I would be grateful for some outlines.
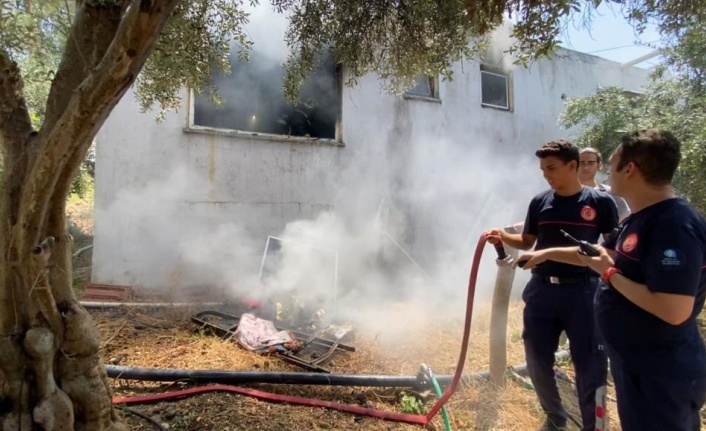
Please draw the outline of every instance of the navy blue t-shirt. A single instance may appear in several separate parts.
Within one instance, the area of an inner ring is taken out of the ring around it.
[[[588,187],[584,187],[579,193],[571,196],[560,196],[550,189],[534,197],[530,203],[522,233],[537,236],[535,251],[555,247],[565,247],[574,245],[561,234],[559,230],[564,230],[575,238],[587,241],[592,244],[596,244],[601,234],[612,232],[618,224],[618,217],[616,204],[612,197],[606,193]],[[585,267],[550,261],[546,261],[533,269],[531,273],[545,276],[572,277],[591,275],[596,275]]]
[[[706,350],[697,326],[696,317],[703,308],[706,289],[706,221],[682,199],[670,199],[655,204],[629,216],[621,225],[617,237],[609,237],[604,244],[607,249],[615,250],[615,265],[628,278],[638,283],[645,284],[650,291],[694,296],[696,300],[692,314],[684,323],[675,326],[667,323],[635,305],[612,287],[603,282],[597,291],[595,299],[595,310],[597,322],[612,360],[617,361],[628,371],[672,378],[694,378],[706,375]]]

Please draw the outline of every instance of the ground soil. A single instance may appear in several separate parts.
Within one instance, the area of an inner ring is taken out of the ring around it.
[[[91,311],[102,334],[102,354],[105,362],[134,367],[227,370],[305,371],[274,356],[263,356],[244,350],[231,341],[215,336],[188,320],[197,309],[125,310]],[[148,416],[169,430],[310,430],[314,429],[357,430],[403,430],[424,429],[419,426],[385,421],[324,409],[270,403],[243,396],[223,393],[210,393],[180,400],[133,406],[133,410]],[[410,333],[395,333],[396,342],[379,333],[357,333],[354,342],[356,352],[340,352],[326,365],[333,373],[402,375],[415,375],[421,362],[427,363],[437,374],[451,374],[455,368],[463,326],[462,315],[442,318],[428,314],[413,303],[392,304],[388,310],[403,319],[415,316],[416,324],[409,326]],[[447,405],[453,430],[531,430],[540,426],[543,416],[533,393],[522,381],[508,380],[506,388],[497,388],[486,382],[462,385]],[[270,392],[320,399],[396,412],[403,412],[403,396],[419,396],[426,408],[434,402],[432,393],[418,394],[409,389],[376,389],[366,388],[275,385],[256,385],[251,387]],[[469,372],[487,369],[489,304],[480,304],[476,311],[468,359],[464,367]],[[116,396],[132,396],[191,387],[189,383],[169,384],[146,383],[114,379],[112,385]],[[519,333],[521,304],[515,302],[512,306],[508,337],[508,362],[516,365],[524,361]],[[574,387],[570,382],[559,381],[569,411],[578,418]],[[124,411],[125,420],[133,430],[158,429],[146,419]],[[445,429],[440,416],[426,428],[433,430]],[[571,379],[573,373],[570,364],[564,363],[559,365]]]

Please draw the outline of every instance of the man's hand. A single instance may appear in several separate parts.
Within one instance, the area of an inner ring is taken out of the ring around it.
[[[520,250],[527,250],[531,248],[536,241],[536,236],[527,234],[516,234],[510,233],[502,229],[494,228],[484,232],[487,242],[488,242],[494,245],[500,242],[510,247]]]
[[[606,270],[614,265],[614,261],[606,249],[600,246],[596,246],[600,252],[599,256],[593,257],[587,256],[581,253],[577,253],[579,258],[583,263],[594,271],[599,275],[602,275]]]
[[[547,253],[543,250],[538,251],[534,251],[525,253],[518,257],[513,264],[513,268],[517,268],[519,263],[524,262],[524,264],[520,267],[525,270],[530,270],[543,263],[547,260]]]
[[[495,227],[484,232],[485,233],[487,242],[494,245],[498,243],[499,242],[503,242],[503,235],[504,231]]]

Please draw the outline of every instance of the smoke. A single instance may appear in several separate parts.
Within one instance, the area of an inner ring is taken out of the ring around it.
[[[288,25],[288,21],[285,15],[275,13],[274,9],[266,5],[245,5],[245,11],[249,13],[249,23],[245,26],[245,30],[254,45],[253,50],[265,57],[278,61],[284,60],[288,54],[288,49],[284,39],[284,35]]]
[[[97,218],[115,220],[120,224],[110,231],[115,235],[127,233],[136,240],[123,252],[136,278],[136,284],[172,289],[175,294],[209,286],[226,287],[235,297],[247,295],[262,299],[296,296],[299,302],[323,307],[342,317],[360,316],[371,307],[402,301],[443,304],[453,309],[463,307],[471,260],[478,238],[484,230],[523,220],[529,198],[542,187],[540,174],[526,175],[537,171],[535,159],[504,163],[478,147],[473,150],[436,138],[433,147],[425,144],[431,140],[416,138],[410,144],[410,164],[394,175],[398,179],[385,195],[378,180],[364,181],[355,167],[343,172],[335,181],[334,188],[342,190],[329,210],[321,211],[312,218],[293,220],[267,238],[248,230],[254,219],[231,214],[220,203],[204,199],[213,186],[198,172],[180,166],[167,177],[133,190],[122,190],[107,208],[96,207]],[[476,299],[489,300],[495,276],[494,249],[486,247]],[[495,160],[494,165],[483,168],[478,160]],[[121,243],[116,238],[103,238],[107,243]]]
[[[400,315],[390,315],[390,304],[406,302],[458,314],[465,304],[466,287],[476,241],[484,230],[523,221],[530,198],[545,187],[533,156],[501,156],[491,151],[495,143],[476,142],[470,146],[429,134],[392,134],[368,145],[388,146],[387,160],[370,160],[370,151],[351,156],[338,173],[322,167],[310,166],[300,174],[323,179],[320,187],[338,191],[328,210],[316,211],[314,216],[295,220],[268,232],[269,243],[254,215],[243,215],[250,209],[232,195],[230,203],[210,199],[214,185],[203,173],[179,165],[169,177],[131,190],[123,190],[109,206],[95,208],[99,219],[116,221],[111,235],[129,234],[133,244],[122,251],[137,285],[171,287],[175,293],[211,286],[226,287],[235,297],[247,295],[266,300],[296,297],[296,301],[314,308],[324,307],[330,316],[354,320],[359,324],[394,334],[400,324],[410,328],[410,321],[400,322]],[[253,59],[249,65],[232,64],[239,86],[227,85],[224,77],[214,77],[227,104],[214,110],[200,97],[195,104],[196,124],[250,131],[329,137],[314,125],[335,123],[338,95],[321,90],[333,87],[330,61],[304,88],[303,99],[313,94],[323,97],[307,112],[308,126],[295,134],[293,121],[279,122],[283,113],[303,107],[285,104],[281,95],[281,64],[287,48],[275,42],[279,21],[268,21],[273,15],[253,16],[249,32],[255,43]],[[478,282],[477,301],[489,300],[496,272],[493,248],[486,247]],[[129,243],[111,238],[105,238],[108,244]],[[254,116],[258,126],[250,124]],[[385,174],[370,175],[375,170]]]
[[[284,77],[282,66],[287,56],[287,48],[283,37],[273,37],[273,35],[284,35],[287,24],[285,17],[279,14],[269,12],[265,6],[251,9],[250,21],[245,30],[253,43],[253,50],[248,63],[238,62],[237,49],[233,49],[229,60],[232,73],[226,76],[218,74],[211,79],[224,103],[218,106],[214,105],[206,94],[197,94],[194,103],[194,124],[201,126],[261,133],[317,138],[334,139],[338,114],[338,93],[336,65],[328,53],[322,53],[319,66],[303,84],[298,101],[294,103],[286,101],[282,92]],[[233,82],[240,83],[236,87]]]
[[[512,160],[492,153],[492,145],[477,145],[473,150],[460,143],[444,139],[413,139],[413,152],[399,194],[415,216],[415,230],[418,234],[418,242],[425,245],[424,253],[429,270],[442,286],[448,286],[442,290],[447,297],[458,291],[450,286],[465,287],[472,256],[477,240],[485,229],[503,226],[524,220],[526,208],[531,197],[542,189],[542,179],[538,172],[536,160],[533,155],[524,156],[516,155]],[[484,269],[480,275],[478,296],[480,300],[489,298],[495,272],[487,263],[496,257],[494,251],[488,249],[485,254]]]
[[[95,206],[96,219],[114,222],[112,229],[104,229],[101,240],[109,244],[121,244],[125,246],[121,253],[131,271],[127,276],[133,279],[131,284],[143,287],[147,292],[162,293],[168,292],[177,300],[206,287],[227,287],[236,295],[247,295],[256,285],[249,260],[252,255],[260,250],[260,242],[253,239],[246,231],[245,227],[236,223],[224,223],[220,213],[208,208],[213,204],[203,204],[198,197],[208,190],[209,185],[194,172],[182,166],[176,168],[165,178],[151,182],[140,188],[121,190],[111,204],[105,207]],[[114,236],[126,236],[132,241],[122,241]]]
[[[402,165],[386,179],[391,185],[386,195],[380,193],[381,185],[378,181],[365,181],[357,168],[345,171],[336,187],[344,190],[333,204],[334,210],[323,212],[311,219],[291,221],[277,236],[288,240],[279,244],[264,281],[267,291],[279,294],[296,294],[297,300],[316,309],[322,307],[338,319],[355,321],[362,332],[376,334],[391,346],[428,324],[428,320],[440,314],[461,316],[465,303],[471,262],[480,234],[487,229],[524,221],[526,208],[532,196],[545,188],[533,154],[504,161],[481,144],[472,149],[446,139],[419,136],[406,143],[410,153],[406,164]],[[490,300],[497,270],[493,248],[486,246],[477,284],[476,303]],[[529,274],[518,270],[515,285],[519,291]]]

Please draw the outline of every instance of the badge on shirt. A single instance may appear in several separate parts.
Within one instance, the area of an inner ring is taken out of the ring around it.
[[[661,264],[664,269],[675,269],[681,266],[683,260],[680,252],[675,249],[667,249],[663,251],[662,257]]]
[[[581,210],[580,214],[582,218],[586,221],[591,221],[595,219],[596,215],[596,210],[589,206],[584,206]]]
[[[637,247],[638,241],[638,237],[637,233],[631,233],[624,239],[621,245],[621,248],[624,253],[629,253],[633,251]]]

